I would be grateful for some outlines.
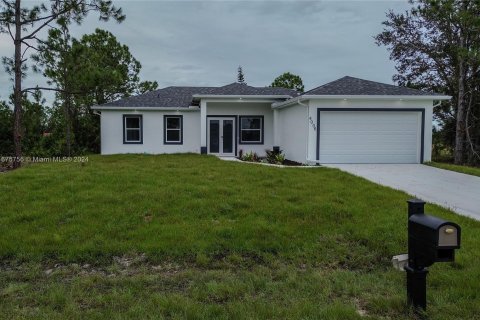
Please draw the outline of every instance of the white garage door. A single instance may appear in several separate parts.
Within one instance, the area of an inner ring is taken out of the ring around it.
[[[420,163],[421,154],[422,113],[417,111],[320,111],[320,119],[319,128],[320,132],[319,145],[319,151],[320,163]]]

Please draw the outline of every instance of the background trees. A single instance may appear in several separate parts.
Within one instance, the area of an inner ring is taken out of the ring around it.
[[[397,14],[391,11],[387,15],[387,21],[383,22],[384,31],[375,36],[377,44],[386,46],[390,52],[390,58],[396,62],[397,73],[393,78],[398,84],[447,94],[453,97],[451,102],[446,102],[435,108],[434,112],[438,127],[434,134],[435,152],[444,147],[457,164],[467,163],[472,164],[480,164],[480,87],[479,83],[480,71],[480,2],[471,0],[411,0],[412,7],[408,12]]]
[[[0,101],[0,155],[13,156],[13,151],[14,149],[12,136],[13,126],[13,112],[5,101]]]
[[[293,74],[289,72],[286,72],[281,75],[274,79],[274,80],[270,86],[271,87],[279,87],[288,88],[296,90],[300,92],[304,92],[304,87],[303,82],[300,76],[296,75]]]
[[[24,132],[22,118],[24,94],[31,92],[36,88],[22,88],[22,79],[26,76],[28,56],[25,56],[29,50],[39,50],[36,46],[43,41],[38,37],[40,31],[46,29],[55,29],[55,24],[67,29],[72,22],[80,24],[89,12],[94,11],[99,12],[99,20],[108,20],[112,18],[119,22],[123,21],[125,17],[120,9],[113,6],[111,0],[54,0],[47,2],[29,3],[29,7],[22,6],[21,0],[1,0],[0,5],[0,32],[8,33],[14,45],[14,56],[2,58],[6,71],[11,75],[14,82],[14,92],[13,96],[14,112],[13,138],[14,144],[14,154],[17,159],[14,163],[14,167],[18,167],[20,163],[19,159],[22,155],[22,140]]]
[[[26,6],[19,0],[0,0],[0,32],[9,33],[16,52],[13,57],[4,57],[2,61],[14,84],[14,90],[11,101],[0,103],[0,122],[12,121],[12,126],[2,126],[0,133],[2,140],[0,152],[20,158],[25,151],[30,155],[67,155],[99,151],[99,118],[90,110],[90,106],[103,103],[134,94],[156,89],[157,82],[140,82],[138,75],[141,65],[129,52],[128,47],[121,45],[111,33],[98,29],[93,34],[85,36],[78,40],[70,37],[69,26],[73,23],[80,24],[90,11],[97,12],[100,20],[106,21],[112,18],[121,23],[125,18],[120,8],[114,7],[111,0],[54,0],[46,2],[30,3]],[[29,69],[28,61],[33,50],[32,57],[36,63],[32,67],[34,71],[41,72],[48,80],[49,87],[23,88],[22,83]],[[38,90],[56,90],[55,99],[52,106],[46,106]],[[40,31],[48,28],[48,39],[39,38]],[[6,130],[10,130],[10,139],[5,137]],[[13,114],[8,108],[9,104],[13,105]],[[14,166],[20,165],[19,161],[15,161]],[[13,151],[9,142],[13,142]]]
[[[57,90],[56,97],[51,112],[50,128],[58,138],[63,137],[62,154],[67,155],[90,152],[99,152],[100,142],[99,116],[94,114],[90,107],[94,105],[98,105],[136,94],[156,89],[159,85],[155,82],[140,81],[139,74],[141,67],[140,62],[133,57],[127,46],[119,43],[113,34],[104,30],[96,29],[94,33],[85,35],[78,39],[73,38],[64,30],[50,30],[48,38],[40,47],[42,51],[33,57],[37,64],[36,71],[41,72]]]
[[[131,54],[128,47],[118,42],[114,35],[107,31],[99,29],[78,39],[71,37],[66,29],[50,29],[48,38],[39,45],[39,52],[32,57],[36,63],[34,70],[41,73],[48,79],[48,83],[56,92],[54,102],[49,106],[38,89],[28,96],[24,93],[22,103],[23,115],[22,120],[23,128],[22,150],[26,156],[61,156],[100,152],[100,137],[99,116],[94,114],[90,107],[132,95],[156,89],[159,85],[154,81],[140,81],[139,73],[142,65]],[[9,106],[13,104],[13,99],[9,102],[0,102],[0,155],[14,156],[12,133],[13,127],[13,112]]]

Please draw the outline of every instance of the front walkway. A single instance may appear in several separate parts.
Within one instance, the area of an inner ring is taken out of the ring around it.
[[[473,176],[423,165],[417,164],[329,164],[324,166],[336,168],[367,179],[376,183],[404,191],[416,197],[428,202],[434,203],[452,210],[460,214],[480,220],[480,177]]]

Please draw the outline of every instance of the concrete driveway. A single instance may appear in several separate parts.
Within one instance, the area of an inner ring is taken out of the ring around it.
[[[376,183],[396,189],[401,190],[425,201],[437,204],[452,210],[460,214],[480,220],[480,177],[473,176],[423,165],[417,164],[329,164],[324,166],[336,168],[367,179]]]

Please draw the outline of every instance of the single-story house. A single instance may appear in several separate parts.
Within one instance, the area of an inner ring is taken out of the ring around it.
[[[101,154],[140,153],[158,154],[167,153],[198,153],[222,156],[237,156],[240,150],[264,155],[266,149],[281,148],[287,159],[303,163],[422,163],[431,159],[432,134],[432,116],[434,103],[452,98],[444,95],[360,79],[347,76],[302,93],[287,88],[252,87],[245,84],[235,83],[220,87],[169,87],[93,107],[101,113]]]

